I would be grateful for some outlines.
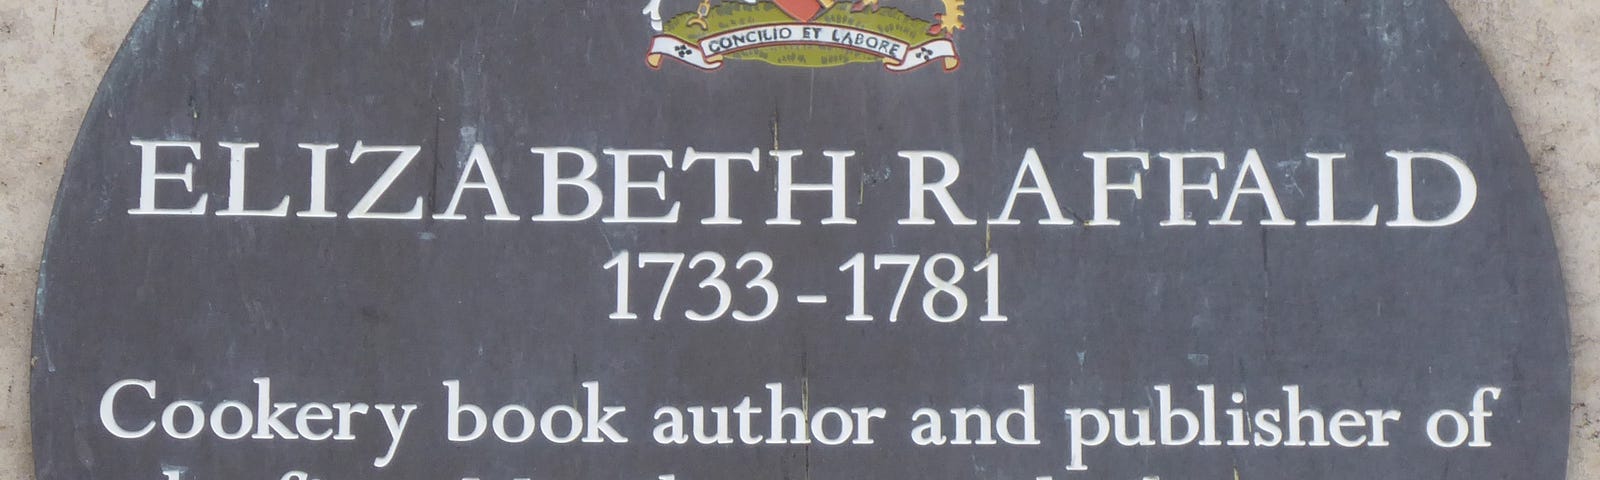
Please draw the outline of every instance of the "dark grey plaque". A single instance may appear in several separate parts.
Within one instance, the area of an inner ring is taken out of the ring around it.
[[[156,1],[143,14],[100,88],[65,173],[41,273],[31,399],[38,478],[229,479],[1049,479],[1564,478],[1570,385],[1565,299],[1547,218],[1522,144],[1494,81],[1443,1],[890,1],[857,5],[806,0],[612,2]]]

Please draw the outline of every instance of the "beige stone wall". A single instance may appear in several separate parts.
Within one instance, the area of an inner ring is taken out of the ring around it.
[[[0,479],[32,479],[33,473],[28,407],[31,328],[39,258],[59,179],[81,122],[104,71],[126,35],[145,0],[0,0],[0,152],[9,152],[0,157]]]
[[[1600,2],[1589,0],[1450,0],[1502,87],[1529,150],[1551,214],[1568,286],[1574,361],[1573,421],[1569,479],[1600,479],[1600,229]]]
[[[28,423],[28,367],[30,363],[30,330],[38,262],[58,180],[80,123],[101,76],[145,0],[0,0],[0,150],[8,154],[0,158],[0,478],[27,479],[33,474]],[[1574,338],[1575,374],[1570,479],[1600,478],[1600,343],[1600,210],[1600,2],[1589,0],[1450,0],[1502,84],[1530,151],[1552,214],[1569,288]]]

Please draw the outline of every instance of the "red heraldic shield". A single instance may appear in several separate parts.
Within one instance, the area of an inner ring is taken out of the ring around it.
[[[824,8],[818,0],[773,0],[779,8],[792,17],[803,22],[808,22],[816,17]]]

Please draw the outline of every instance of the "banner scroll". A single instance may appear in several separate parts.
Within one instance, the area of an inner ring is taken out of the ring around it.
[[[721,67],[725,56],[755,49],[785,46],[815,46],[845,49],[869,54],[882,58],[888,70],[899,72],[910,71],[932,63],[940,63],[945,71],[952,71],[959,67],[959,58],[953,42],[946,38],[936,39],[915,45],[880,34],[844,26],[797,23],[749,27],[708,36],[692,43],[671,35],[659,35],[653,38],[646,60],[650,68],[660,68],[664,56],[704,70],[715,70]]]

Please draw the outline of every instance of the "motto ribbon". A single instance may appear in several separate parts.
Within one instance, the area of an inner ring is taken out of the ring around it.
[[[916,69],[941,60],[946,71],[958,68],[959,60],[954,43],[948,39],[941,38],[914,45],[880,34],[844,26],[800,23],[748,27],[707,36],[692,44],[671,35],[659,35],[653,38],[646,60],[650,68],[660,68],[664,56],[706,70],[714,70],[721,67],[726,55],[757,48],[800,45],[840,48],[866,53],[883,58],[888,70],[900,72]]]

